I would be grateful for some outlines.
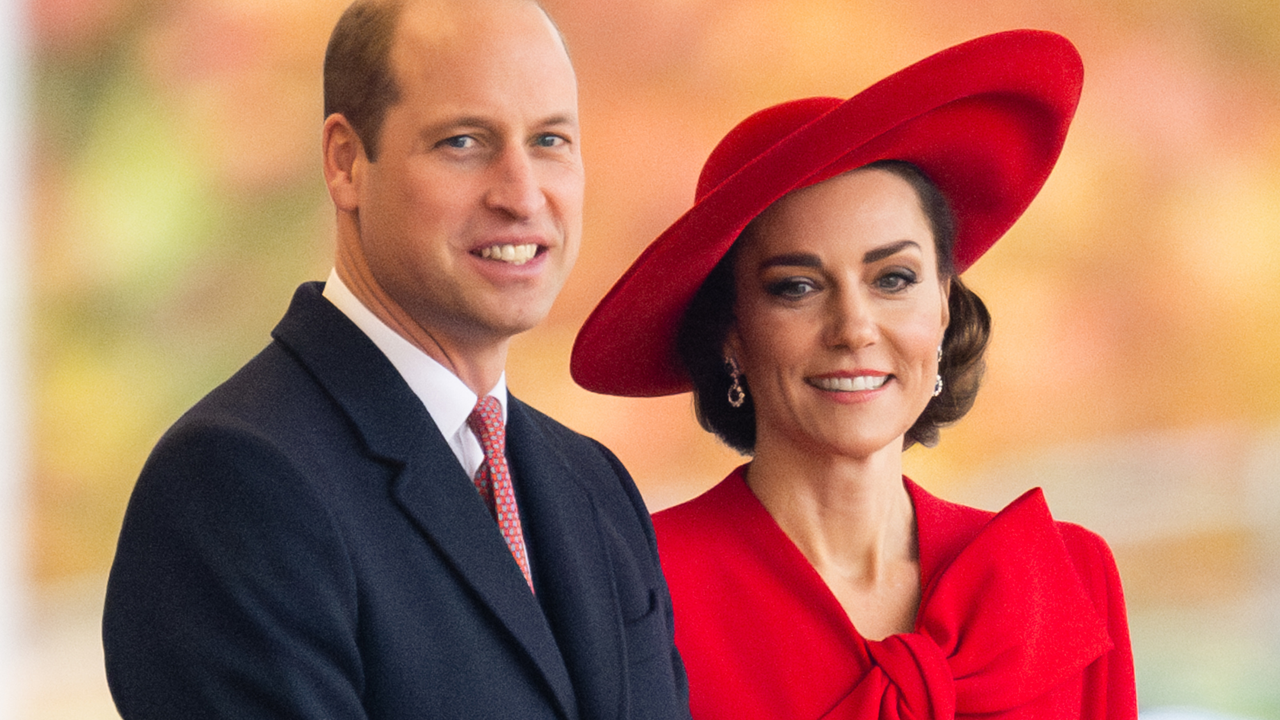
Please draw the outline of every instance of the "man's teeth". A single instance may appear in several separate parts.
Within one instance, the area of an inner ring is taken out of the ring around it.
[[[515,245],[507,244],[484,247],[478,252],[482,258],[501,261],[518,265],[524,264],[535,257],[537,250],[537,244],[527,244]]]
[[[888,376],[876,376],[834,377],[815,379],[814,384],[823,390],[848,392],[878,389],[884,385]]]

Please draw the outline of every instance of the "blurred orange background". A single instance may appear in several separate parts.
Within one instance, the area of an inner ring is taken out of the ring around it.
[[[1086,524],[1111,541],[1127,588],[1143,709],[1185,705],[1256,718],[1280,718],[1280,97],[1280,5],[1252,0],[995,0],[877,3],[844,0],[545,0],[568,40],[579,75],[588,184],[584,247],[576,270],[547,323],[516,341],[508,372],[513,393],[615,449],[655,510],[696,495],[742,461],[696,427],[687,396],[637,401],[592,395],[574,385],[566,370],[572,336],[593,305],[646,244],[689,206],[700,165],[716,141],[741,118],[767,104],[809,95],[848,96],[920,57],[980,34],[1016,27],[1054,29],[1077,43],[1087,67],[1083,99],[1059,165],[1027,215],[965,278],[988,301],[996,324],[987,380],[974,410],[931,449],[908,452],[908,473],[942,496],[996,509],[1032,485],[1043,485],[1057,516]],[[325,41],[346,0],[33,0],[28,7],[31,53],[29,145],[31,459],[27,696],[22,717],[114,718],[101,673],[97,628],[102,589],[128,493],[152,443],[182,411],[261,348],[298,282],[324,278],[330,265],[332,214],[319,169],[320,69]]]

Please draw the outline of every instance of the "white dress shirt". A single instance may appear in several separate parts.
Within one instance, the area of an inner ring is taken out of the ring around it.
[[[477,395],[449,370],[389,327],[370,311],[342,282],[335,270],[331,271],[322,294],[369,337],[390,361],[425,407],[469,477],[473,477],[484,460],[483,450],[478,439],[466,422],[478,399]],[[501,406],[504,424],[507,416],[507,392],[504,372],[489,395],[497,398]]]

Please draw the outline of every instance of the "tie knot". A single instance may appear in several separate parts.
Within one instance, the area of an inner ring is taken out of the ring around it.
[[[479,439],[486,456],[493,454],[501,455],[504,451],[505,443],[505,434],[503,422],[501,405],[497,398],[490,396],[480,398],[468,419],[468,424]]]

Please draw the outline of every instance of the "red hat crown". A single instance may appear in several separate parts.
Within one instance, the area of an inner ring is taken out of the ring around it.
[[[913,162],[937,185],[950,204],[958,224],[952,260],[957,272],[967,269],[1016,221],[1042,187],[1059,155],[1079,99],[1083,73],[1079,54],[1067,39],[1045,31],[1017,30],[986,36],[949,48],[894,74],[849,99],[811,98],[783,103],[755,113],[731,130],[712,152],[700,175],[694,206],[650,244],[595,309],[578,334],[571,361],[571,374],[580,385],[595,392],[631,396],[656,396],[686,391],[690,386],[673,348],[680,317],[700,285],[751,220],[787,193],[882,159]]]

